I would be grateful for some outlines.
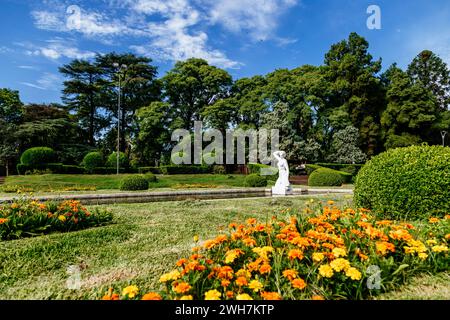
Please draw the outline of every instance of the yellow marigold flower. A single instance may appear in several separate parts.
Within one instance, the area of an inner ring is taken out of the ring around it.
[[[65,222],[66,221],[66,217],[63,215],[59,215],[58,218],[61,222]]]
[[[5,223],[9,220],[7,218],[0,218],[0,225]]]
[[[328,201],[327,202],[328,205],[333,205],[334,203],[334,201],[332,200],[330,200]]]
[[[137,295],[139,291],[138,287],[134,285],[130,285],[122,290],[122,294],[123,296],[127,296],[132,299],[133,298]]]
[[[11,209],[15,209],[19,207],[20,206],[16,203],[12,203],[14,204],[11,204]]]
[[[232,249],[234,250],[230,250],[225,253],[225,263],[228,264],[232,263],[238,257],[245,252],[241,251],[243,250],[237,249]]]
[[[433,245],[437,245],[437,241],[433,239],[429,239],[431,240],[427,240],[426,243],[426,244],[430,246]]]
[[[310,299],[315,300],[324,300],[326,299],[322,296],[318,295],[315,295]]]
[[[439,219],[434,217],[432,217],[429,219],[429,223],[435,223],[439,222]]]
[[[256,280],[251,280],[248,286],[248,287],[254,291],[255,292],[257,292],[262,290],[264,286],[263,285],[260,281]]]
[[[251,272],[245,269],[240,269],[236,272],[236,276],[238,277],[240,276],[244,277],[249,278],[251,277]]]
[[[266,260],[270,259],[268,257],[268,253],[272,253],[274,251],[273,247],[267,246],[263,247],[256,247],[252,249],[252,251],[259,255],[262,259]]]
[[[141,300],[162,300],[162,298],[159,294],[155,293],[148,293],[144,295]]]
[[[352,267],[349,267],[346,271],[346,276],[351,278],[353,280],[360,280],[362,276],[360,272],[356,268]]]
[[[337,247],[332,250],[333,255],[337,258],[342,257],[348,256],[347,255],[346,250],[343,248],[341,248]]]
[[[312,257],[313,261],[318,262],[322,261],[324,258],[325,257],[323,253],[316,252],[312,254]]]
[[[291,283],[293,287],[297,289],[302,290],[306,287],[306,283],[303,279],[299,278],[295,279],[291,282]]]
[[[438,253],[442,252],[446,252],[448,251],[448,247],[445,245],[435,245],[437,246],[433,246],[432,249],[433,252],[438,252]]]
[[[176,293],[183,294],[187,292],[192,288],[188,283],[184,282],[181,282],[174,286],[173,289]]]
[[[180,300],[193,300],[193,296],[191,295],[185,295],[181,297]]]
[[[332,277],[334,273],[332,267],[330,265],[326,264],[325,265],[321,265],[319,268],[319,272],[320,276],[327,278],[331,278]]]
[[[221,296],[221,294],[218,290],[214,289],[212,290],[210,290],[205,293],[205,300],[220,300]]]
[[[179,271],[178,270],[174,270],[170,272],[165,274],[160,277],[160,282],[166,282],[175,280],[179,279],[181,275]]]
[[[418,257],[423,260],[425,260],[428,256],[428,254],[422,252],[418,254]]]
[[[251,296],[245,293],[241,294],[239,294],[236,296],[236,300],[253,300]]]
[[[347,270],[350,266],[350,264],[348,260],[341,258],[340,258],[333,260],[330,264],[330,265],[334,271],[338,272]]]
[[[198,242],[199,240],[199,236],[197,235],[196,234],[193,238],[194,242]]]

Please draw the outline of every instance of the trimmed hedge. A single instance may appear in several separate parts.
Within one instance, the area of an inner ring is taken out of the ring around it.
[[[19,175],[24,175],[28,172],[31,172],[35,170],[42,171],[50,170],[53,174],[84,174],[85,172],[84,168],[79,166],[71,165],[64,165],[60,163],[50,163],[46,164],[29,166],[31,165],[17,164],[16,168]]]
[[[153,173],[149,172],[148,171],[145,175],[144,173],[144,177],[149,183],[156,182],[157,182],[157,178]]]
[[[443,216],[450,213],[450,148],[446,147],[421,145],[389,150],[372,158],[360,171],[356,179],[354,194],[354,200],[357,206],[370,209],[384,217],[388,218],[409,220],[431,216]]]
[[[309,177],[308,182],[308,186],[341,186],[346,180],[342,172],[335,170],[327,168],[318,168],[317,170],[313,171]]]
[[[308,176],[312,174],[312,172],[313,172],[318,169],[323,167],[321,167],[321,166],[313,164],[306,164],[306,168],[305,169]]]
[[[149,183],[145,177],[141,175],[135,175],[137,176],[132,176],[128,177],[121,181],[120,190],[127,191],[148,190],[149,186]]]
[[[179,174],[202,174],[211,173],[212,171],[212,167],[210,166],[198,165],[168,165],[166,166],[162,166],[161,165],[160,170],[162,174],[174,175]]]
[[[106,175],[111,174],[115,174],[117,173],[117,169],[112,167],[96,167],[98,168],[94,168],[92,172],[94,174],[100,174],[100,175],[104,174]],[[119,173],[125,173],[129,170],[125,170],[127,169],[121,167],[120,169],[119,167]]]
[[[348,164],[328,163],[316,163],[316,165],[332,169],[349,173],[353,175],[354,176],[356,176],[359,171],[364,165],[365,164]]]
[[[244,181],[244,186],[247,187],[263,187],[267,186],[267,176],[261,176],[257,174],[251,174],[247,176]]]
[[[87,173],[92,173],[94,169],[98,167],[102,167],[104,165],[104,161],[103,156],[100,152],[91,152],[87,154],[86,154],[84,158],[83,159],[82,164],[85,169]]]
[[[28,149],[21,155],[20,162],[21,164],[29,166],[41,166],[50,163],[54,163],[57,157],[55,152],[52,148],[46,147],[34,147],[29,149]]]
[[[138,169],[138,173],[140,174],[144,174],[150,172],[154,174],[160,174],[161,172],[159,167],[139,167]]]

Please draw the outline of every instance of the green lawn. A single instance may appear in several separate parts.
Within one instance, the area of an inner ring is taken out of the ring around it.
[[[18,186],[26,188],[30,188],[34,191],[61,191],[68,187],[81,186],[95,186],[97,190],[108,190],[119,189],[121,180],[130,175],[123,174],[119,175],[68,175],[49,174],[45,175],[10,176],[6,180],[5,185]],[[158,182],[150,184],[150,188],[181,188],[185,185],[200,184],[205,186],[228,187],[242,187],[245,175],[224,175],[202,174],[197,174],[193,175],[158,175]]]
[[[230,222],[243,220],[250,217],[256,217],[262,220],[271,217],[273,213],[286,208],[301,208],[308,199],[292,197],[288,199],[278,198],[196,201],[189,201],[112,205],[108,206],[115,214],[115,224],[103,227],[63,234],[55,234],[33,238],[0,242],[0,299],[63,299],[98,298],[112,285],[117,288],[133,283],[145,290],[160,289],[159,275],[170,270],[178,259],[188,255],[193,244],[193,235],[199,235],[201,240],[212,237],[223,231]],[[394,299],[431,298],[449,299],[448,289],[450,282],[447,274],[441,274],[436,276],[422,277],[410,285],[381,297]],[[66,288],[66,282],[69,276],[66,272],[70,265],[78,265],[82,270],[82,290],[70,290]],[[324,201],[331,199],[344,203],[350,201],[347,196],[335,196],[331,195],[325,198],[315,197]],[[421,294],[423,287],[429,288]]]

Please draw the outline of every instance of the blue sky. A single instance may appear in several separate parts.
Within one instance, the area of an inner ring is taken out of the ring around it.
[[[415,55],[424,49],[431,49],[450,64],[450,1],[444,0],[374,0],[370,1],[362,0],[98,0],[94,1],[76,0],[0,0],[0,86],[19,90],[23,102],[60,102],[63,78],[58,72],[58,67],[76,58],[90,59],[95,53],[120,52],[133,52],[151,57],[159,68],[160,77],[178,60],[183,60],[192,56],[204,58],[212,64],[226,69],[236,78],[268,73],[278,68],[292,68],[305,64],[320,65],[323,61],[324,55],[332,44],[346,38],[350,32],[357,32],[369,41],[371,54],[376,58],[382,57],[385,68],[394,62],[405,68]],[[369,16],[366,11],[369,5],[378,5],[381,10],[381,30],[368,30],[366,23]]]

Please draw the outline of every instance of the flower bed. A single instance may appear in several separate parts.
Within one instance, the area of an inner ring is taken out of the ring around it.
[[[191,257],[177,261],[175,270],[161,276],[160,281],[166,289],[159,292],[141,292],[137,286],[126,287],[118,294],[111,289],[103,298],[111,300],[128,299],[142,299],[147,300],[174,299],[178,300],[195,299],[215,300],[224,299],[249,300],[254,299],[274,300],[281,299],[363,299],[394,288],[408,279],[411,275],[425,271],[435,273],[449,268],[448,245],[450,238],[450,216],[411,223],[386,220],[376,220],[368,210],[339,209],[329,202],[329,206],[324,207],[311,214],[314,210],[308,206],[303,214],[294,214],[289,210],[260,222],[255,219],[248,219],[245,224],[230,223],[228,233],[206,241],[194,248]]]
[[[91,227],[103,225],[110,222],[113,218],[112,213],[104,210],[97,209],[91,212],[81,205],[79,201],[66,201],[59,203],[49,202],[43,203],[30,199],[22,198],[10,204],[0,205],[0,239],[5,240],[16,239],[20,238],[45,234],[52,232],[66,232],[83,229]]]

